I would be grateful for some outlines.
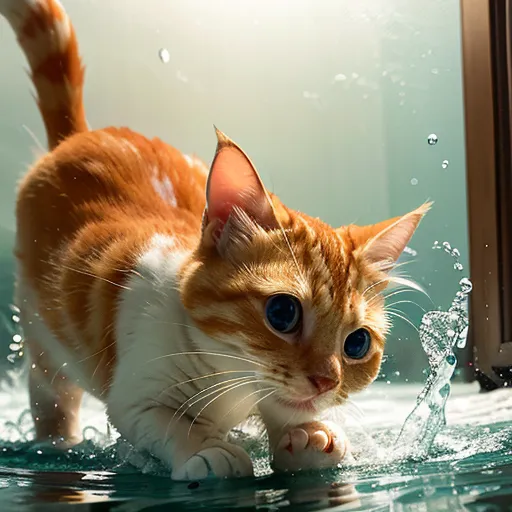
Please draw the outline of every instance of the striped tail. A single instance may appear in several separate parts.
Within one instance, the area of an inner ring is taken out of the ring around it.
[[[80,58],[75,31],[64,9],[58,0],[0,0],[0,15],[6,18],[13,29],[30,66],[31,77],[36,90],[38,105],[46,128],[49,150],[53,149],[65,138],[75,133],[88,130],[83,104],[83,91],[84,69]]]

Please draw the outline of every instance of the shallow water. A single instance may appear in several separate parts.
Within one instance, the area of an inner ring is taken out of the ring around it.
[[[479,395],[477,385],[450,383],[456,364],[456,349],[465,346],[468,327],[467,301],[472,285],[467,278],[462,278],[448,311],[435,310],[424,313],[419,331],[421,344],[428,357],[430,372],[425,385],[375,383],[338,414],[352,445],[356,461],[329,471],[276,475],[271,472],[266,446],[255,424],[247,424],[233,436],[247,449],[255,463],[255,478],[185,483],[172,482],[166,469],[156,461],[138,454],[108,426],[102,404],[91,398],[85,399],[82,415],[85,442],[66,453],[31,443],[33,426],[22,376],[12,374],[10,386],[4,382],[0,397],[0,511],[75,509],[125,511],[183,509],[233,510],[277,509],[310,510],[330,509],[411,511],[426,510],[502,510],[512,499],[512,395],[507,388]],[[433,249],[442,249],[452,257],[455,271],[462,272],[458,251],[445,242],[441,245],[436,242]],[[14,359],[23,354],[23,342],[15,337]]]
[[[411,410],[421,386],[377,383],[355,400],[363,414],[347,420],[347,429],[354,444],[362,449],[357,462],[347,467],[329,471],[280,476],[270,474],[264,450],[257,442],[248,446],[257,460],[258,477],[236,481],[205,482],[197,486],[171,482],[165,471],[153,462],[135,456],[120,442],[106,448],[107,426],[101,405],[91,399],[85,400],[83,418],[88,427],[85,433],[88,440],[79,449],[65,455],[38,450],[21,440],[30,435],[31,423],[23,412],[27,405],[26,395],[6,390],[0,394],[1,416],[15,422],[1,427],[0,436],[4,440],[0,455],[0,510],[65,510],[70,507],[80,510],[114,510],[118,511],[207,509],[212,510],[276,510],[282,508],[305,510],[332,508],[356,510],[505,510],[500,504],[512,502],[512,395],[507,388],[487,394],[479,394],[477,385],[455,384],[446,411],[447,427],[437,436],[428,456],[420,460],[391,461],[393,445],[404,421]],[[350,490],[353,484],[359,493],[359,501],[342,506],[343,494]],[[494,504],[499,508],[483,507]]]

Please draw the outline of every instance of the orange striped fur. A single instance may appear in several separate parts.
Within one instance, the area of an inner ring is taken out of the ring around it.
[[[389,325],[382,293],[391,280],[389,273],[429,206],[423,206],[406,215],[371,226],[331,228],[323,222],[286,207],[277,196],[268,194],[248,156],[232,141],[217,130],[218,145],[211,168],[156,139],[150,140],[126,128],[88,131],[82,102],[84,74],[73,27],[58,0],[0,0],[0,13],[9,21],[27,58],[48,137],[49,152],[30,169],[19,185],[17,200],[17,301],[32,362],[30,393],[38,440],[56,440],[66,446],[80,439],[78,412],[83,390],[103,400],[114,426],[139,449],[149,451],[171,466],[173,479],[195,479],[207,476],[240,476],[252,474],[251,460],[243,450],[225,440],[229,430],[257,409],[268,430],[276,470],[332,466],[348,455],[347,444],[340,426],[323,419],[330,409],[345,402],[350,394],[364,388],[377,377]],[[289,334],[276,329],[269,317],[269,300],[279,294],[293,297],[301,322]],[[363,330],[369,335],[369,347],[362,357],[347,356],[347,338]]]

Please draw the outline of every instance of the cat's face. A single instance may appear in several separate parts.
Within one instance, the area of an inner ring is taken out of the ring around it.
[[[247,371],[255,370],[268,386],[275,389],[273,399],[292,409],[314,412],[341,403],[353,392],[363,389],[376,378],[381,362],[388,325],[381,293],[388,284],[388,271],[412,235],[426,207],[401,218],[366,227],[351,226],[335,229],[318,220],[288,209],[277,198],[261,192],[261,183],[249,161],[237,146],[221,137],[216,158],[212,166],[202,242],[182,281],[182,300],[196,324],[205,334],[225,344],[227,350],[243,355],[259,364],[247,364]],[[239,177],[243,190],[235,191],[229,188]],[[215,173],[230,174],[219,178]],[[244,179],[253,175],[258,179]],[[220,201],[218,206],[211,201]]]

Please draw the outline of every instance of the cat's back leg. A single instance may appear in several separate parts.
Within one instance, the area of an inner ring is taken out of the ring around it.
[[[29,396],[31,412],[35,427],[35,441],[40,442],[50,442],[56,446],[64,448],[80,442],[82,437],[80,428],[79,413],[83,391],[78,384],[68,377],[65,370],[65,364],[60,361],[65,357],[62,346],[59,341],[46,325],[43,319],[39,314],[34,295],[26,284],[17,282],[15,300],[20,310],[20,323],[25,341],[25,345],[29,358]]]

